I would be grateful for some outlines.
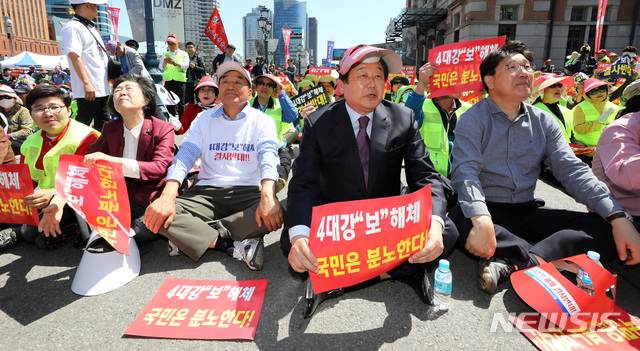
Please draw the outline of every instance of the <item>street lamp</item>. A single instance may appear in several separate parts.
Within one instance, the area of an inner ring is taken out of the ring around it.
[[[5,28],[9,42],[10,50],[10,54],[13,58],[14,54],[14,51],[12,43],[12,22],[8,15],[4,14],[4,20]]]
[[[162,73],[159,68],[159,62],[157,59],[157,55],[155,51],[155,42],[153,24],[154,26],[153,9],[153,5],[152,0],[144,0],[145,12],[146,39],[147,43],[147,52],[145,56],[145,65],[153,80],[156,84],[160,84],[162,81]]]
[[[303,50],[303,46],[302,44],[298,44],[297,46],[297,50],[298,68],[298,74],[301,75],[302,75],[301,63],[301,59],[304,52]]]
[[[258,19],[258,26],[262,31],[264,39],[264,46],[265,50],[264,56],[266,60],[271,61],[268,56],[268,39],[270,34],[272,30],[272,23],[269,19],[270,10],[263,6],[260,9],[260,16]]]

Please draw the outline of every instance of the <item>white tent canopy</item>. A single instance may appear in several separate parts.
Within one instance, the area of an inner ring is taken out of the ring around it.
[[[0,62],[1,68],[28,67],[32,64],[38,68],[44,68],[48,70],[53,70],[57,64],[61,65],[62,69],[66,69],[68,66],[66,55],[57,55],[53,56],[49,55],[43,55],[25,51],[15,56],[8,58]]]

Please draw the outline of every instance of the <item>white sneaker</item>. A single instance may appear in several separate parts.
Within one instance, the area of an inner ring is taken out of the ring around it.
[[[250,269],[258,271],[262,270],[264,262],[264,244],[261,238],[250,238],[242,241],[234,241],[234,247],[228,249],[228,254],[234,258],[245,262]]]
[[[168,243],[168,253],[170,257],[172,257],[182,255],[182,253],[176,245],[169,240]]]

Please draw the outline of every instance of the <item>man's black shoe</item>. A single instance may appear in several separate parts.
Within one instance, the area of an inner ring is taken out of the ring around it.
[[[303,315],[305,319],[310,318],[315,312],[317,308],[320,304],[326,300],[336,298],[340,296],[344,293],[343,289],[335,289],[315,295],[313,289],[310,278],[307,282],[305,290],[305,306]]]
[[[427,269],[422,269],[409,276],[397,279],[407,284],[412,287],[419,297],[424,304],[433,305],[431,286],[429,279]]]

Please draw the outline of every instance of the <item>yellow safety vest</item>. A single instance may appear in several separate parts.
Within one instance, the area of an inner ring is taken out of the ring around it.
[[[187,82],[186,71],[181,69],[180,64],[188,60],[188,54],[183,51],[178,49],[178,50],[174,59],[177,65],[166,65],[162,76],[164,81],[172,81]],[[173,56],[171,52],[168,51],[164,53],[164,57],[169,56]]]
[[[596,130],[583,134],[574,131],[574,137],[579,141],[583,143],[587,146],[593,146],[597,145],[600,136],[606,125],[612,122],[617,114],[619,107],[612,103],[607,101],[604,108],[604,114],[609,110],[609,114],[606,123],[600,125]],[[599,120],[601,116],[597,109],[589,102],[585,100],[578,105],[582,110],[585,116],[585,122],[590,122]]]
[[[272,97],[271,97],[273,104],[273,108],[269,108],[265,109],[265,113],[273,118],[275,122],[277,130],[277,135],[280,148],[283,144],[282,133],[284,131],[286,131],[293,127],[292,123],[287,123],[282,121],[282,109],[280,105],[278,100]],[[257,95],[250,100],[250,105],[253,106],[254,102],[257,98]]]
[[[558,122],[560,126],[564,136],[567,143],[571,142],[570,140],[573,129],[573,116],[572,111],[563,106],[559,104],[557,104],[564,118],[564,123],[553,113],[552,113],[544,103],[538,102],[532,106],[537,107],[554,116]]]
[[[82,140],[91,133],[99,133],[92,128],[74,120],[70,119],[70,124],[65,134],[52,149],[47,152],[43,158],[43,166],[44,170],[37,169],[35,166],[40,154],[43,143],[43,138],[41,132],[29,136],[21,146],[21,153],[24,157],[24,163],[28,165],[31,174],[31,178],[43,189],[53,189],[55,186],[55,178],[60,155],[65,154],[74,154]]]
[[[429,151],[430,158],[436,170],[444,176],[448,176],[449,160],[449,154],[450,152],[448,136],[443,124],[440,112],[431,99],[426,99],[422,109],[424,116],[423,122],[420,129],[420,133]],[[470,104],[461,101],[461,106],[455,112],[456,119],[470,107]]]

